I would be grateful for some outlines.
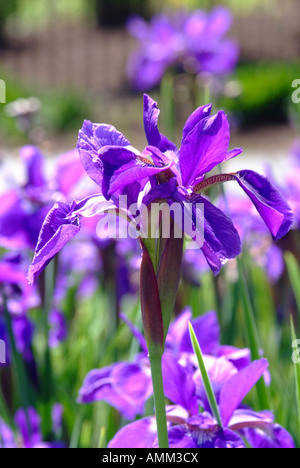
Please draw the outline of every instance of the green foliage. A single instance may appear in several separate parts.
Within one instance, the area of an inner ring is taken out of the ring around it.
[[[291,85],[294,79],[300,76],[300,63],[273,63],[263,62],[261,63],[255,63],[243,64],[238,67],[235,77],[241,88],[241,94],[234,99],[231,97],[225,97],[220,99],[219,106],[226,109],[238,118],[243,126],[262,124],[273,122],[286,122],[288,119],[288,114],[291,101],[292,89]]]
[[[276,1],[277,0],[266,0],[263,2],[260,0],[249,0],[245,1],[239,0],[219,0],[216,2],[213,0],[185,0],[184,4],[184,8],[192,10],[199,8],[209,9],[217,5],[223,5],[233,10],[233,12],[237,12],[242,14],[246,14],[250,11],[256,8],[267,7],[269,3]],[[165,0],[162,7],[167,8],[182,9],[183,5],[182,0]],[[152,0],[153,7],[157,10],[161,10],[162,6],[161,2],[157,0]]]
[[[6,22],[11,15],[17,11],[18,4],[18,0],[3,0],[0,4],[0,35],[1,35]]]
[[[6,103],[8,104],[18,99],[22,98],[26,99],[33,96],[39,98],[41,102],[41,110],[38,115],[37,124],[50,133],[60,132],[77,131],[81,126],[84,119],[91,114],[90,105],[89,101],[80,92],[71,89],[67,90],[51,90],[47,91],[37,90],[22,84],[9,76],[0,70],[0,76],[6,83]],[[5,105],[1,104],[0,121],[0,134],[9,140],[14,140],[15,144],[22,143],[25,137],[20,130],[16,127],[14,119],[8,117],[4,111]]]
[[[72,90],[67,92],[63,91],[52,91],[41,96],[43,106],[41,116],[42,124],[46,125],[51,129],[55,131],[63,131],[76,130],[81,127],[83,121],[87,115],[90,115],[89,103],[78,93]]]

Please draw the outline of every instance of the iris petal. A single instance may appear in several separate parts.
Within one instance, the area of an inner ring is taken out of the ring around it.
[[[277,240],[284,236],[291,228],[293,221],[293,214],[291,209],[286,201],[279,191],[271,184],[267,178],[251,170],[242,170],[236,174],[236,179],[239,184],[252,201],[260,215],[269,229],[274,239]]]

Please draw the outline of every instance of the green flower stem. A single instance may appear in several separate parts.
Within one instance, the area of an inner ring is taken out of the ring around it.
[[[153,355],[150,351],[149,357],[151,370],[153,389],[156,421],[157,427],[158,440],[159,448],[168,448],[169,446],[168,440],[167,423],[165,405],[165,400],[163,384],[162,371],[162,351],[160,354],[158,351],[153,353]]]

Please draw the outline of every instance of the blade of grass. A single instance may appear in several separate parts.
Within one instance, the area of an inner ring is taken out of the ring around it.
[[[293,292],[294,295],[296,300],[299,315],[300,317],[300,269],[297,261],[294,255],[290,252],[286,252],[285,255],[285,260]]]
[[[296,393],[297,407],[297,412],[298,418],[299,432],[300,430],[300,363],[299,359],[295,359],[297,360],[293,360],[294,364],[295,376]],[[290,317],[291,331],[292,343],[297,345],[297,341],[296,334],[294,324],[292,316]]]
[[[81,406],[78,410],[73,430],[71,437],[69,448],[74,449],[74,448],[78,448],[79,444],[82,427],[85,415],[86,408]]]
[[[23,360],[17,349],[15,338],[12,325],[11,317],[9,312],[7,308],[7,304],[6,297],[4,297],[4,309],[5,321],[8,333],[11,352],[13,369],[14,374],[17,384],[19,394],[19,398],[23,409],[25,413],[27,428],[30,435],[32,431],[28,410],[31,404],[30,398],[31,394],[31,390]]]
[[[202,353],[200,346],[191,323],[189,323],[189,327],[190,337],[195,354],[197,358],[204,386],[207,398],[214,416],[220,427],[223,427],[217,403],[211,382],[208,374],[206,370]]]
[[[260,349],[258,333],[256,328],[254,314],[247,284],[245,278],[243,268],[242,261],[238,256],[237,260],[239,275],[239,286],[243,308],[245,327],[248,342],[251,353],[252,360],[257,360],[261,358],[260,353]],[[263,376],[257,383],[256,385],[259,407],[260,410],[270,409],[270,402],[267,388]]]
[[[14,421],[12,416],[11,415],[1,388],[1,380],[0,383],[0,412],[1,418],[3,418],[6,423],[8,423],[11,428],[14,428]]]
[[[100,430],[99,441],[98,447],[99,449],[103,449],[106,448],[106,441],[105,432],[105,428],[103,425]]]
[[[29,384],[24,364],[22,359],[17,349],[14,335],[12,326],[11,317],[8,311],[7,306],[6,300],[4,297],[4,306],[5,320],[8,333],[11,351],[13,370],[17,383],[17,387],[19,392],[19,396],[21,404],[25,411],[30,405],[30,397]]]
[[[164,120],[164,126],[169,139],[174,140],[175,127],[174,106],[174,78],[171,72],[165,74],[162,80],[161,85],[160,93],[161,93],[162,112],[162,116]]]

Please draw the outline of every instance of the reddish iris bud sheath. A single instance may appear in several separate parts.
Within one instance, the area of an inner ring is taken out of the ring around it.
[[[165,340],[169,326],[174,310],[177,293],[181,276],[181,271],[183,252],[183,236],[180,238],[174,238],[174,222],[172,219],[171,230],[171,234],[170,238],[166,240],[164,245],[157,274],[157,281],[163,315],[163,322],[165,333]]]
[[[162,353],[164,341],[164,331],[160,297],[155,273],[149,253],[143,242],[141,242],[142,250],[143,250],[140,277],[140,284],[141,306],[143,324],[144,328],[145,336],[150,354],[154,350],[158,350]]]

